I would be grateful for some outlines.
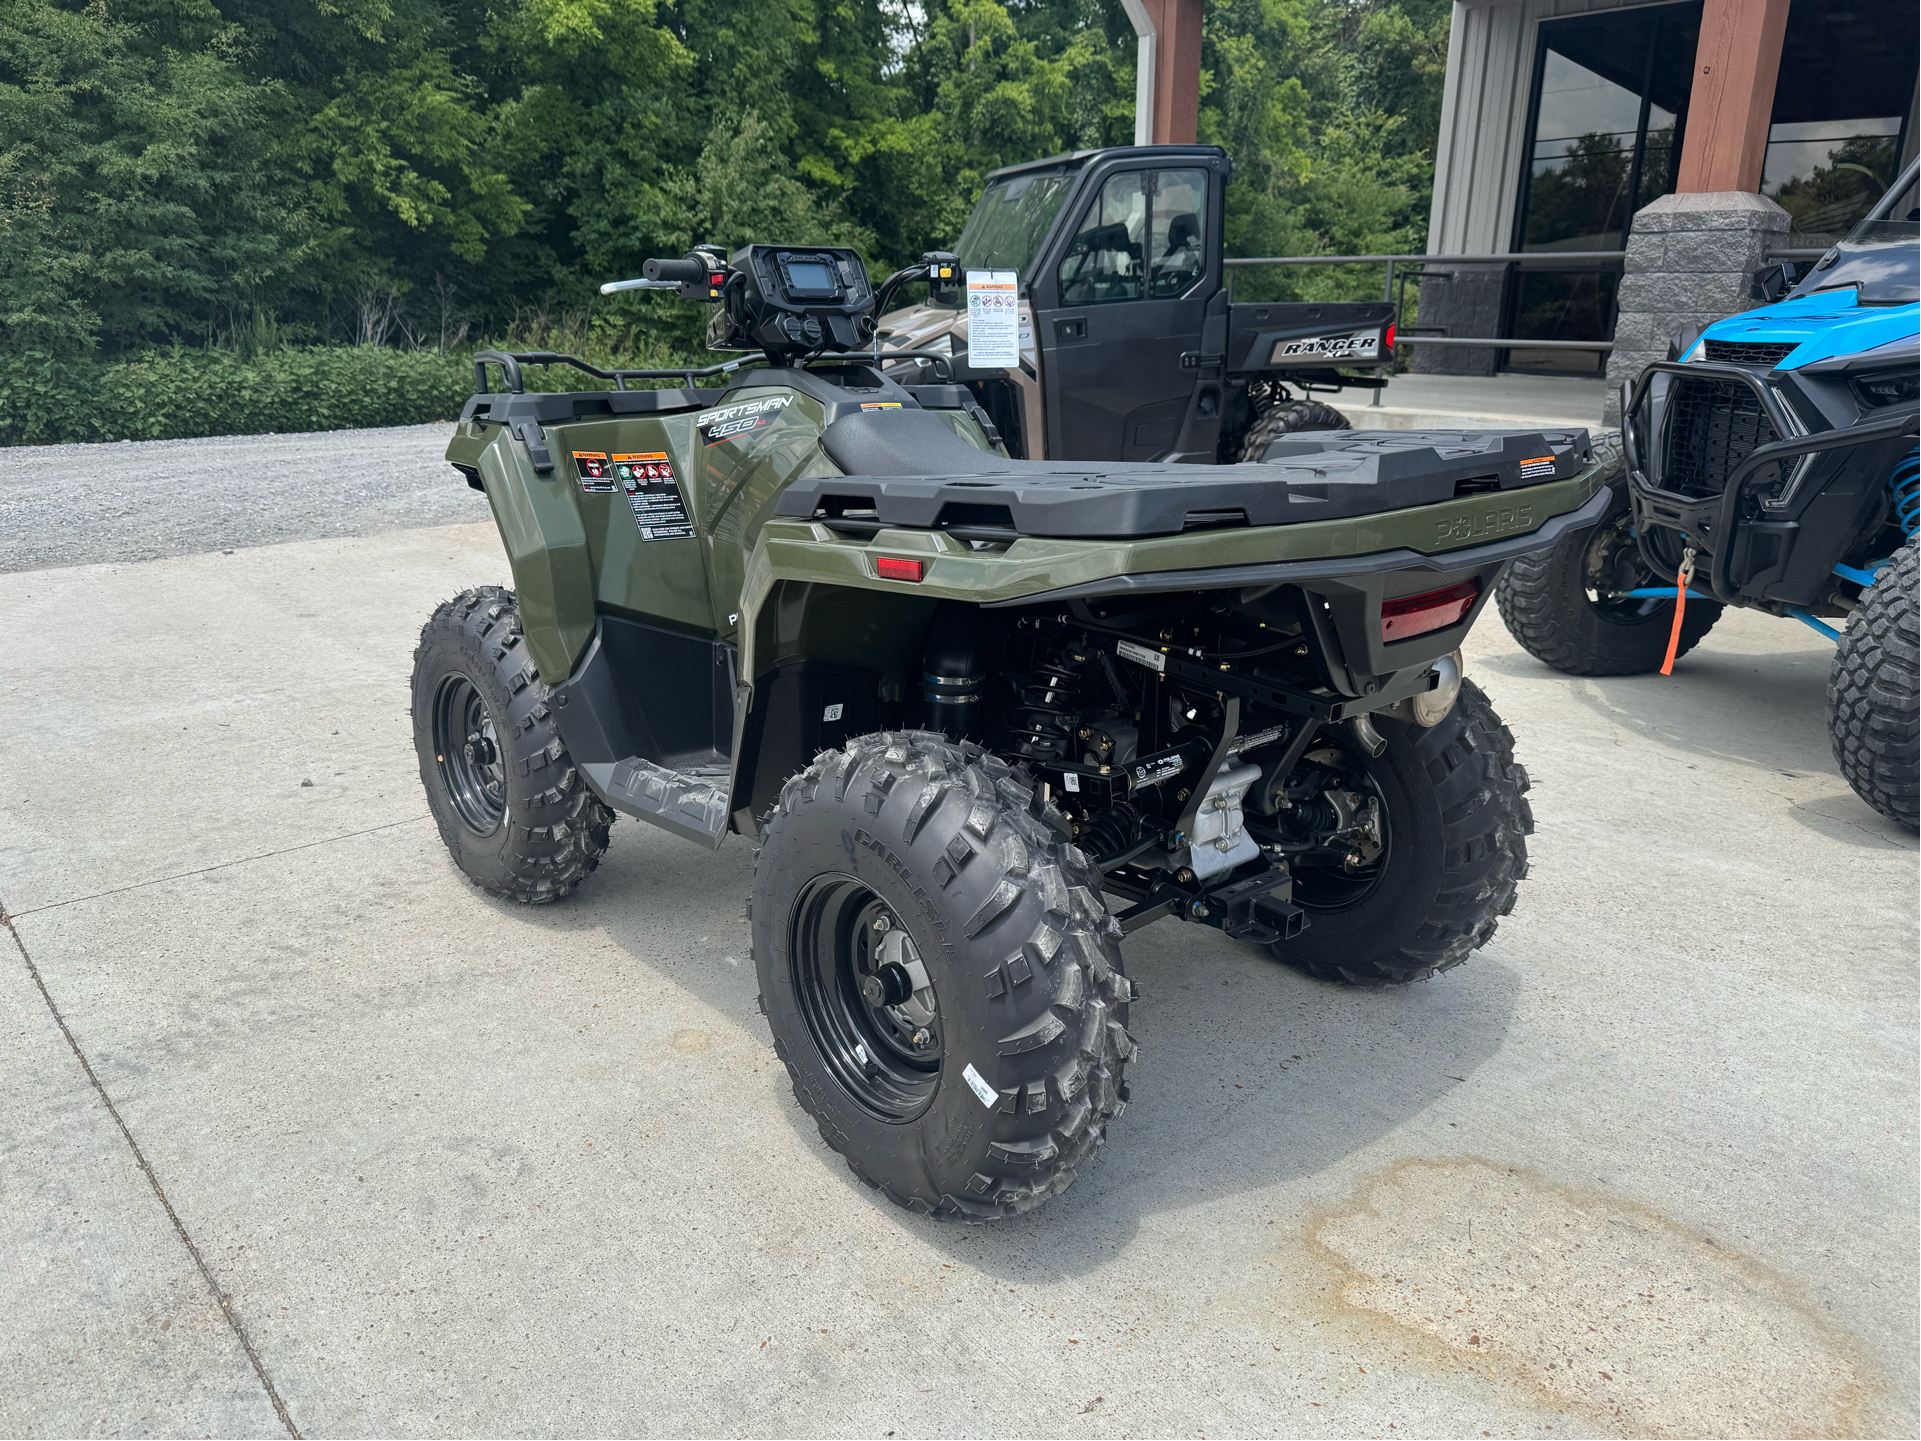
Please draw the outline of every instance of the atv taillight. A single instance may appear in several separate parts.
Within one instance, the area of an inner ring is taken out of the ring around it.
[[[1389,322],[1384,333],[1383,346],[1383,351],[1392,351],[1395,344],[1396,332],[1396,326],[1395,322]]]
[[[1402,640],[1452,626],[1460,622],[1472,608],[1480,592],[1479,580],[1470,580],[1444,589],[1420,595],[1389,600],[1383,603],[1381,615],[1382,640],[1388,642]]]
[[[906,581],[918,583],[923,579],[924,562],[920,560],[881,556],[876,559],[876,571],[880,578]]]

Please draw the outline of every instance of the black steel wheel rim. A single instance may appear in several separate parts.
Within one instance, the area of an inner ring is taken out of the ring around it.
[[[1651,574],[1635,540],[1632,513],[1624,512],[1596,527],[1582,557],[1583,587],[1589,605],[1601,619],[1613,624],[1628,626],[1641,624],[1672,603],[1672,597],[1631,597],[1623,592],[1660,586],[1663,580]]]
[[[916,991],[909,1005],[875,1003],[862,989],[889,964],[888,955],[910,954],[916,966],[920,958],[894,912],[874,892],[852,876],[830,872],[804,885],[793,906],[790,933],[790,964],[798,1008],[818,1055],[832,1077],[858,1105],[882,1121],[897,1124],[910,1122],[927,1109],[939,1087],[943,1041],[937,1007],[921,1004],[933,990]]]
[[[463,824],[478,835],[490,835],[500,827],[506,813],[506,777],[497,728],[481,694],[468,676],[451,672],[437,685],[433,707],[433,738],[438,771],[450,801]]]

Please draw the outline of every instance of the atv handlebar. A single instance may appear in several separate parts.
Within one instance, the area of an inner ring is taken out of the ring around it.
[[[645,261],[642,267],[642,276],[650,281],[686,284],[698,282],[704,279],[708,273],[705,265],[692,258],[671,259],[665,258],[652,258]]]

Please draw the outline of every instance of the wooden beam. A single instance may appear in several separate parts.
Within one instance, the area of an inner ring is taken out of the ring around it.
[[[1705,0],[1677,184],[1678,193],[1759,192],[1790,0]]]
[[[1203,0],[1142,0],[1156,31],[1152,144],[1193,144],[1197,136],[1201,60]]]

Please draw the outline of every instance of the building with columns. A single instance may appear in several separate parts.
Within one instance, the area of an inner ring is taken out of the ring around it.
[[[1917,3],[1908,0],[1454,0],[1427,253],[1439,256],[1525,254],[1526,260],[1424,266],[1414,333],[1545,341],[1614,341],[1614,353],[1562,348],[1412,346],[1416,370],[1488,375],[1503,371],[1546,371],[1620,378],[1665,355],[1671,333],[1748,307],[1751,277],[1778,250],[1823,248],[1846,232],[1917,152]],[[1122,0],[1140,40],[1136,143],[1190,143],[1196,138],[1203,0]]]
[[[1489,374],[1499,370],[1560,370],[1620,378],[1665,355],[1671,333],[1748,307],[1751,276],[1781,249],[1822,249],[1846,232],[1915,154],[1918,25],[1915,0],[1685,0],[1628,4],[1620,0],[1455,0],[1429,239],[1432,255],[1523,253],[1540,259],[1476,266],[1433,266],[1422,286],[1419,325],[1439,334],[1567,341],[1614,340],[1613,356],[1575,350],[1423,348],[1417,369]],[[1623,260],[1556,258],[1626,250]]]

